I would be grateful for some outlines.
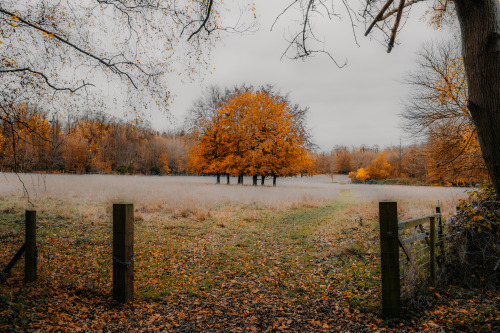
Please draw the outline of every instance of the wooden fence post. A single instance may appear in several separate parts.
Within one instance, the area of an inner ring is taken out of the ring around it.
[[[398,218],[397,213],[397,203],[392,201],[381,201],[379,205],[380,233],[381,251],[382,296],[382,312],[384,316],[391,317],[399,317],[401,308],[400,297],[400,281],[399,258]]]
[[[436,281],[436,218],[431,216],[430,221],[430,274],[430,278],[432,285],[435,285]]]
[[[35,281],[37,276],[37,259],[36,236],[36,210],[26,210],[25,213],[25,275],[24,280],[30,282]]]
[[[440,215],[438,218],[438,237],[437,239],[439,243],[439,265],[443,265],[445,260],[444,235],[444,228],[442,220],[442,216]],[[438,206],[436,208],[436,213],[441,214],[441,208],[442,207]]]
[[[113,299],[122,302],[128,302],[133,300],[134,261],[134,251],[133,247],[134,233],[134,209],[132,203],[118,203],[113,205]]]

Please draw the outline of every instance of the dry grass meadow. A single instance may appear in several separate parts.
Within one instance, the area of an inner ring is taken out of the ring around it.
[[[397,200],[401,219],[432,213],[439,199],[445,215],[453,212],[459,198],[466,196],[463,188],[421,187],[386,185],[354,185],[344,176],[337,176],[333,181],[328,177],[278,179],[278,186],[216,185],[214,177],[78,175],[20,175],[28,191],[30,204],[17,175],[0,174],[0,264],[4,266],[23,242],[23,210],[36,207],[38,218],[39,270],[37,283],[22,283],[23,264],[19,262],[0,290],[0,331],[42,330],[47,331],[177,331],[188,332],[341,331],[372,332],[382,329],[393,331],[432,331],[436,328],[478,327],[477,315],[461,315],[460,323],[440,318],[433,309],[400,322],[384,321],[380,317],[380,285],[378,231],[378,200]],[[117,201],[131,201],[135,208],[135,303],[119,306],[111,302],[111,204]],[[453,304],[455,297],[442,306],[460,310]],[[472,295],[464,298],[464,306],[475,306],[467,302]]]
[[[224,184],[226,179],[222,178],[222,185],[216,185],[214,177],[180,176],[129,176],[107,175],[49,175],[27,174],[16,175],[3,172],[0,176],[0,197],[23,197],[26,206],[31,208],[24,190],[28,191],[30,201],[36,206],[42,205],[47,200],[61,200],[65,202],[91,202],[90,210],[98,204],[110,203],[120,201],[132,202],[149,210],[162,209],[177,213],[187,210],[195,212],[217,210],[226,205],[262,205],[271,209],[283,209],[296,205],[320,206],[337,199],[342,190],[349,191],[360,201],[367,203],[385,200],[394,200],[403,202],[428,203],[439,200],[446,208],[452,209],[458,200],[465,196],[465,188],[387,185],[366,185],[350,184],[347,176],[339,175],[332,180],[327,176],[302,177],[278,179],[278,187],[272,187],[268,179],[266,186],[251,187],[251,179],[245,179],[245,186],[235,185],[236,179],[232,178],[230,187]]]

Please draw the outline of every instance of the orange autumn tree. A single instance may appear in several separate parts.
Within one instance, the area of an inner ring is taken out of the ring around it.
[[[392,168],[388,162],[386,157],[388,153],[382,152],[378,153],[377,157],[371,161],[370,165],[363,168],[359,168],[355,173],[354,171],[349,173],[349,177],[352,182],[360,182],[364,183],[368,180],[382,180],[386,179],[390,177],[390,171]]]
[[[313,160],[310,150],[310,144],[304,122],[306,110],[290,104],[286,98],[275,93],[268,87],[254,91],[250,88],[237,89],[223,102],[219,104],[212,117],[208,117],[199,123],[202,128],[190,153],[189,164],[193,172],[204,174],[224,174],[238,176],[241,184],[243,175],[252,175],[256,186],[258,176],[264,177],[271,176],[275,185],[276,178],[311,173]]]
[[[2,106],[2,110],[0,114],[0,166],[9,170],[26,172],[38,170],[45,170],[49,161],[51,148],[49,139],[50,133],[50,126],[46,113],[41,112],[34,107],[24,104],[18,104],[16,105],[8,105]]]

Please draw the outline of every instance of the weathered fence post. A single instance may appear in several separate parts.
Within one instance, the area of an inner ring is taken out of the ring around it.
[[[442,216],[440,215],[438,218],[438,224],[437,222],[438,228],[438,236],[437,240],[439,243],[439,264],[441,265],[443,264],[445,259],[444,238],[444,228],[442,220]],[[441,208],[442,207],[438,206],[436,208],[436,213],[441,214]]]
[[[436,219],[434,216],[430,217],[430,269],[430,276],[431,284],[435,286],[436,280]]]
[[[36,280],[37,272],[37,259],[36,236],[36,210],[26,210],[25,213],[25,277],[25,281],[31,282]]]
[[[381,247],[381,263],[382,285],[382,312],[384,316],[393,317],[399,317],[401,305],[400,300],[400,281],[399,258],[398,218],[397,213],[397,203],[392,201],[381,201],[379,205],[380,233]]]
[[[117,203],[113,205],[113,299],[122,302],[128,302],[133,300],[134,261],[134,251],[133,247],[134,233],[134,211],[132,203]]]

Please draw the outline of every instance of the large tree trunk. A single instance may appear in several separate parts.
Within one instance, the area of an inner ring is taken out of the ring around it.
[[[498,197],[500,197],[500,4],[499,0],[455,0],[456,10],[461,29],[462,39],[462,51],[468,84],[469,99],[468,104],[477,132],[480,145],[487,168]]]

